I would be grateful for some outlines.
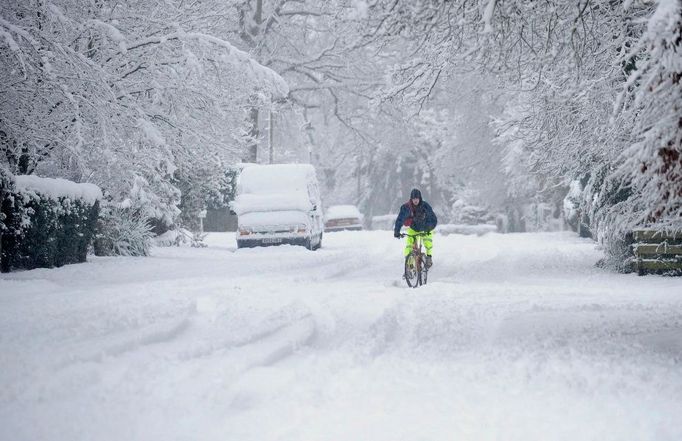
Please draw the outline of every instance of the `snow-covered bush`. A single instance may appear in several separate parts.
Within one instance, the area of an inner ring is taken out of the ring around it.
[[[153,244],[158,247],[185,246],[189,246],[199,248],[208,247],[204,240],[207,236],[207,233],[195,232],[190,231],[184,228],[177,228],[166,232],[153,238]]]
[[[85,261],[88,248],[95,233],[101,195],[99,188],[91,184],[79,184],[61,179],[42,178],[35,176],[17,176],[10,179],[6,174],[2,179],[1,203],[2,207],[2,230],[1,265],[3,273],[20,268],[30,269],[41,267],[52,267]]]
[[[149,219],[142,211],[113,205],[104,207],[98,226],[97,236],[95,242],[95,254],[99,256],[148,256],[151,248],[153,235]]]
[[[185,242],[184,236],[180,230],[176,229],[165,231],[165,232],[154,237],[153,240],[154,245],[160,247],[164,247],[179,246]]]
[[[604,250],[605,257],[597,262],[597,266],[622,273],[629,273],[633,271],[633,266],[632,264],[634,256],[632,250],[632,233],[614,235],[606,240],[602,240],[602,246]]]
[[[13,185],[12,175],[0,164],[0,204],[4,203],[5,199],[5,194],[12,189]],[[0,210],[0,234],[7,229],[5,223],[6,215],[4,214],[4,210]],[[1,241],[0,243],[0,252],[1,250]]]
[[[472,225],[493,223],[494,217],[487,208],[481,206],[468,203],[461,199],[459,199],[452,204],[452,218],[454,223]]]

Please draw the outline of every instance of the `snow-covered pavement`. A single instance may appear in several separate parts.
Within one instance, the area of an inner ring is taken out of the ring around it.
[[[43,440],[237,440],[242,441],[289,440],[682,440],[682,283],[679,278],[611,274],[593,266],[600,256],[593,243],[568,233],[435,237],[435,265],[428,286],[413,290],[401,283],[401,244],[387,232],[340,232],[325,235],[322,250],[312,252],[291,246],[236,251],[233,234],[211,234],[208,248],[156,248],[152,258],[92,258],[86,264],[0,275],[0,441]]]

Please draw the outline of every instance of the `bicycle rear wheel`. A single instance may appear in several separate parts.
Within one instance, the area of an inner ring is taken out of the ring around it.
[[[419,286],[420,278],[420,273],[418,270],[415,255],[411,253],[405,257],[405,269],[403,277],[409,287],[415,288]]]

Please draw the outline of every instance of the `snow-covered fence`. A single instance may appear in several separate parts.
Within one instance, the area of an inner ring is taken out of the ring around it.
[[[678,275],[682,275],[682,232],[678,232],[650,230],[635,230],[633,233],[634,242],[632,246],[632,250],[634,255],[633,269],[640,275],[644,275],[648,273],[662,273]]]
[[[98,187],[92,184],[79,184],[61,179],[42,178],[35,176],[12,176],[6,173],[0,177],[0,202],[1,206],[0,227],[0,269],[5,272],[20,268],[29,269],[41,267],[52,267],[85,261],[88,248],[95,233],[102,193]]]

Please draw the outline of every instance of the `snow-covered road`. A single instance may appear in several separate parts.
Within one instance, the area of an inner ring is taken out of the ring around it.
[[[566,233],[435,237],[435,263],[428,286],[413,290],[401,283],[401,244],[387,232],[344,232],[325,235],[323,249],[313,252],[290,246],[236,251],[232,234],[211,234],[208,248],[156,248],[152,258],[91,258],[87,264],[0,275],[0,441],[106,440],[293,440],[682,440],[682,282],[675,278],[613,274],[593,267],[600,256],[593,243]]]

